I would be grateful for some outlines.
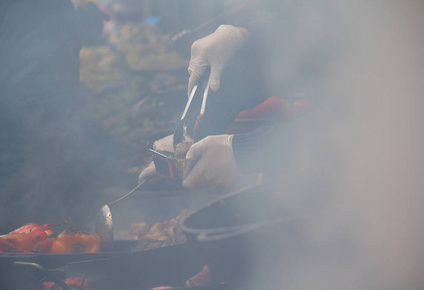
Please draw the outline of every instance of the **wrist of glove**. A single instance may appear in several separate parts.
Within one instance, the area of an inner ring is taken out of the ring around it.
[[[234,135],[218,135],[214,136],[209,136],[192,145],[190,149],[187,153],[187,159],[193,160],[197,160],[194,166],[182,182],[182,186],[186,188],[194,188],[210,186],[220,186],[225,187],[231,185],[237,177],[239,173],[232,151],[232,139]]]
[[[238,49],[242,48],[245,44],[245,36],[241,33],[240,28],[230,25],[220,25],[215,32],[223,33],[227,35],[229,37],[233,39],[236,43],[236,48]]]
[[[191,48],[191,57],[188,69],[190,76],[188,84],[188,94],[189,96],[194,86],[205,72],[209,66],[211,69],[209,80],[209,86],[213,91],[217,91],[220,86],[220,81],[221,75],[226,66],[228,61],[232,58],[235,52],[244,46],[247,33],[242,33],[243,29],[230,25],[221,25],[215,32],[205,37],[194,42]]]

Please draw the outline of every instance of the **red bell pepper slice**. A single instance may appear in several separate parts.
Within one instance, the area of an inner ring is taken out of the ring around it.
[[[27,251],[14,246],[14,245],[9,242],[6,240],[0,237],[0,252],[3,253],[32,253]]]

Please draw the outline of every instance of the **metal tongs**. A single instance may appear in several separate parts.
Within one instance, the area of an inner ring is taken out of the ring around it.
[[[202,77],[199,81],[193,88],[190,94],[189,98],[182,115],[178,123],[174,132],[174,141],[173,139],[174,151],[178,144],[184,142],[194,142],[201,121],[205,114],[207,100],[209,92],[209,76],[210,74],[209,69]],[[195,108],[199,106],[200,95],[203,89],[203,95],[202,100],[200,106],[200,111],[198,115],[193,115]],[[193,125],[193,120],[194,116],[196,118]]]
[[[177,180],[177,181],[181,182],[189,171],[193,164],[193,162],[187,162],[185,155],[173,154],[178,151],[178,144],[187,143],[193,144],[196,140],[200,125],[205,114],[207,101],[209,92],[209,69],[194,87],[190,94],[189,98],[181,117],[177,124],[174,134],[173,142],[174,152],[162,151],[150,149],[157,173],[161,176]]]

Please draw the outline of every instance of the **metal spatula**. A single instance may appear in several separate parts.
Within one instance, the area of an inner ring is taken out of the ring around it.
[[[111,247],[113,240],[113,225],[112,214],[110,208],[114,204],[118,203],[130,195],[142,186],[147,180],[147,179],[141,182],[133,189],[121,197],[116,200],[102,206],[98,212],[96,219],[95,230],[100,239],[100,251],[107,251]]]

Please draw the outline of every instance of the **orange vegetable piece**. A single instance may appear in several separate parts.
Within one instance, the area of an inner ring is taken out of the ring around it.
[[[65,230],[54,239],[51,249],[51,253],[56,253],[60,254],[69,253],[95,253],[100,251],[99,243],[99,237],[91,234],[80,231]]]
[[[45,232],[49,238],[52,238],[54,235],[53,231],[50,229],[46,230],[45,231]]]

